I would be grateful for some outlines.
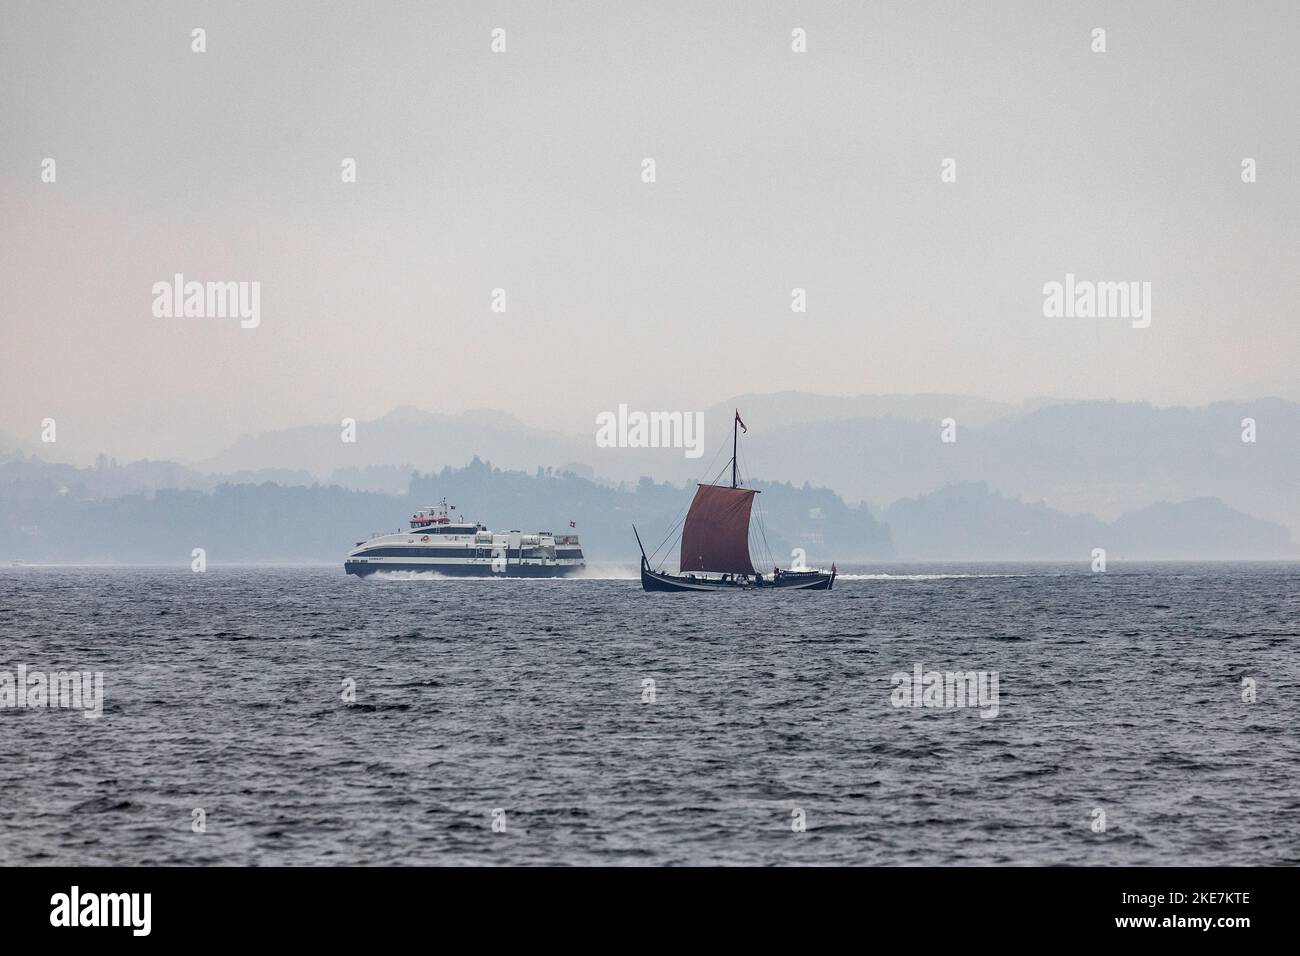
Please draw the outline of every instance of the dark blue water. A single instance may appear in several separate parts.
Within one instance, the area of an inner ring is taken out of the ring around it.
[[[377,863],[1300,864],[1300,586],[1298,565],[1113,566],[1105,575],[1065,566],[872,567],[873,578],[840,578],[833,592],[647,596],[634,580],[488,581],[347,579],[338,568],[103,569],[10,567],[0,570],[0,670],[102,670],[106,701],[99,721],[58,709],[0,710],[0,863],[140,864]],[[892,673],[924,669],[999,672],[998,716],[981,718],[979,708],[896,709]],[[1243,702],[1243,677],[1255,680],[1256,701]],[[196,807],[206,814],[206,833],[191,831]],[[344,679],[355,681],[356,703],[342,701]],[[493,832],[493,809],[504,810],[505,832]],[[800,809],[807,831],[791,829]]]

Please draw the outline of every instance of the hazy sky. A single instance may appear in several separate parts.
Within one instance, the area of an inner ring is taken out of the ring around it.
[[[121,457],[203,457],[247,431],[380,415],[400,403],[448,413],[486,405],[565,432],[594,431],[594,414],[618,407],[694,410],[744,391],[955,392],[1011,400],[1040,395],[1193,403],[1271,395],[1300,400],[1300,66],[1300,4],[1278,3],[384,3],[5,3],[0,18],[0,431],[33,442],[50,416],[68,449],[102,448]],[[1044,318],[1042,286],[1071,272],[1083,280],[1151,282],[1151,327],[1135,330],[1126,319]],[[260,327],[244,330],[236,318],[155,318],[151,287],[179,272],[189,280],[261,282]],[[807,314],[791,313],[792,288],[807,289]],[[343,158],[357,159],[357,183],[341,182]],[[1092,28],[1105,27],[1107,53],[1092,53]],[[807,30],[807,53],[791,52],[793,28]],[[1258,182],[1242,183],[1243,158],[1256,159]],[[956,159],[957,182],[940,182],[941,162]],[[491,312],[491,291],[506,289],[506,313]],[[193,28],[206,29],[206,53],[191,52]],[[506,53],[489,50],[496,27],[506,30]],[[44,158],[56,160],[56,182],[41,182]],[[657,181],[642,182],[643,158],[655,159]]]

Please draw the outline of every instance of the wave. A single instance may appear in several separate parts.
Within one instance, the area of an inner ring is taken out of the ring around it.
[[[567,578],[570,580],[639,580],[640,576],[637,567],[613,564],[604,565],[588,565],[581,571]]]
[[[882,580],[921,581],[955,579],[1006,578],[1024,577],[1024,574],[994,573],[943,573],[921,574],[890,574],[886,573],[864,574],[838,573],[836,577],[836,581],[847,580]]]
[[[635,568],[621,565],[589,565],[581,571],[560,578],[525,578],[508,576],[470,577],[443,574],[436,571],[419,571],[405,570],[377,571],[368,576],[369,580],[394,582],[411,581],[454,580],[464,582],[504,581],[514,585],[521,583],[557,583],[579,581],[639,581],[639,574]],[[849,573],[839,572],[836,581],[924,581],[956,579],[1013,578],[1027,576],[1023,574],[1003,573],[927,573],[905,574],[875,573]]]

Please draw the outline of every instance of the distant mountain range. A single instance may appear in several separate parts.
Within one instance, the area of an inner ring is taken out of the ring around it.
[[[1215,498],[1201,498],[1174,504],[1160,502],[1124,514],[1108,523],[1089,515],[1069,515],[1040,504],[1032,504],[992,493],[984,482],[952,485],[916,499],[903,499],[888,507],[884,517],[898,555],[920,559],[980,560],[1075,560],[1099,547],[1105,550],[1109,560],[1272,558],[1300,557],[1286,527],[1244,515]]]
[[[637,524],[648,547],[655,548],[679,523],[691,496],[690,490],[648,479],[616,488],[568,473],[503,471],[476,459],[465,467],[412,477],[403,495],[349,490],[335,485],[223,484],[210,491],[172,489],[110,497],[86,497],[85,482],[69,487],[60,471],[41,479],[39,462],[0,463],[0,559],[34,562],[188,562],[192,548],[203,547],[211,561],[339,561],[351,545],[371,533],[404,528],[409,514],[444,496],[469,519],[480,520],[497,530],[566,531],[573,520],[589,560],[635,562],[637,551],[631,527]],[[756,532],[751,543],[756,560],[789,564],[791,549],[802,546],[811,559],[849,553],[884,557],[893,554],[887,529],[865,507],[851,508],[830,491],[759,484],[766,500],[761,507],[766,535]]]
[[[556,470],[506,471],[475,459],[465,467],[412,476],[404,494],[351,490],[336,485],[220,484],[209,490],[175,488],[97,497],[93,485],[114,481],[112,465],[68,482],[67,466],[51,466],[29,460],[0,462],[0,560],[36,562],[184,562],[200,546],[213,562],[338,561],[351,544],[372,532],[402,527],[410,512],[445,496],[467,516],[498,529],[565,530],[575,522],[589,560],[635,562],[637,554],[630,528],[636,523],[650,549],[663,544],[674,559],[673,534],[690,499],[691,489],[645,478],[616,486]],[[1111,559],[1277,559],[1298,557],[1287,528],[1239,513],[1214,498],[1148,506],[1108,523],[1001,496],[982,483],[963,483],[892,504],[880,518],[866,505],[850,506],[828,489],[759,482],[762,528],[750,537],[755,561],[788,564],[798,548],[810,563],[886,560],[1064,560],[1088,562],[1093,548],[1104,547]]]
[[[1096,547],[1134,558],[1293,557],[1300,520],[1300,404],[1275,399],[1165,410],[1143,403],[1029,401],[1015,405],[947,395],[833,397],[790,392],[742,396],[705,410],[704,457],[689,460],[679,448],[597,448],[594,435],[577,436],[535,429],[504,413],[484,410],[449,417],[406,407],[356,425],[356,442],[343,442],[339,424],[313,425],[246,437],[208,460],[187,465],[164,461],[114,462],[103,457],[90,469],[48,462],[19,451],[0,456],[0,554],[15,559],[71,560],[71,554],[120,554],[153,561],[173,552],[141,540],[140,529],[174,521],[182,538],[220,514],[212,533],[225,536],[239,560],[334,558],[359,531],[392,526],[413,508],[456,493],[485,523],[518,527],[582,519],[589,554],[621,559],[632,557],[624,520],[635,515],[649,527],[673,517],[689,498],[690,482],[715,477],[729,459],[732,411],[739,407],[749,429],[741,444],[742,474],[761,489],[781,555],[796,547],[849,558],[950,559],[1076,558]],[[290,522],[311,501],[310,531]],[[1253,419],[1257,441],[1242,442],[1242,420]],[[240,515],[245,507],[266,517],[256,528]],[[77,544],[47,540],[75,527]],[[91,514],[111,535],[87,534]]]

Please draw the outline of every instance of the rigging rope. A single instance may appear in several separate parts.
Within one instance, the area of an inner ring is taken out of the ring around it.
[[[754,527],[750,527],[750,539],[754,546],[754,550],[757,550],[761,539],[761,554],[764,559],[762,563],[765,566],[775,566],[774,556],[767,541],[764,511],[756,495],[755,497],[755,511],[756,519],[755,524],[759,534],[758,539],[754,535]],[[748,471],[748,464],[746,460],[746,471]]]
[[[751,545],[751,553],[761,550],[762,562],[765,566],[776,566],[766,533],[766,524],[762,507],[755,495],[754,502],[758,537],[755,536],[755,527],[751,526],[748,532],[748,541]],[[660,553],[667,546],[669,551],[680,538],[686,512],[693,501],[693,497],[679,512],[672,525],[659,544],[646,558],[653,568]],[[737,487],[744,487],[743,476],[748,470],[747,463],[745,468],[741,468],[741,454],[737,444],[735,458]],[[697,482],[697,484],[717,484],[724,473],[733,462],[729,457],[709,482]],[[716,462],[726,443],[724,441],[715,452],[704,472],[706,476]],[[668,552],[663,555],[666,561]]]

